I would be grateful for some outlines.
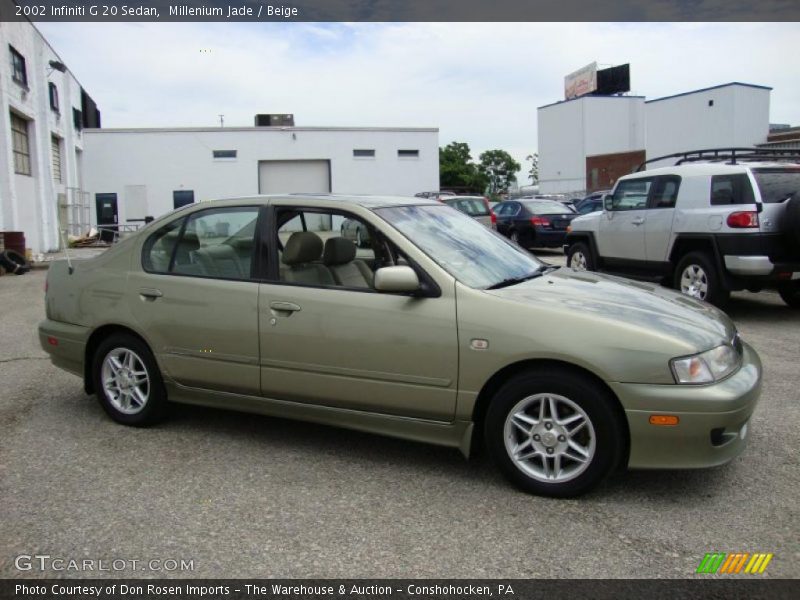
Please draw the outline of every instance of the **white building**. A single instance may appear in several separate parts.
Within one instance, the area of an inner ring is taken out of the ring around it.
[[[101,129],[84,131],[86,186],[92,191],[101,219],[103,206],[110,206],[105,224],[134,224],[148,215],[157,216],[185,203],[225,197],[260,194],[301,192],[320,193],[411,195],[420,191],[437,190],[439,185],[438,128],[382,128],[278,127],[254,127],[139,129]]]
[[[0,231],[21,231],[25,234],[26,246],[35,252],[54,250],[60,246],[60,229],[79,229],[88,221],[89,213],[81,178],[82,127],[87,126],[99,127],[99,114],[94,103],[58,55],[31,23],[2,21],[0,25],[0,52],[5,53],[0,63]],[[11,10],[12,2],[1,0],[3,10]]]
[[[610,188],[618,177],[628,173],[646,159],[688,150],[724,147],[749,147],[766,142],[769,130],[769,102],[771,87],[734,82],[647,101],[641,96],[584,96],[538,108],[538,139],[540,193],[575,193]]]

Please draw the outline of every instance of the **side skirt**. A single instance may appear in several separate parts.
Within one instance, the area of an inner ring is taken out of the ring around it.
[[[215,391],[210,391],[184,386],[164,378],[169,400],[178,403],[211,407],[317,423],[448,447],[458,448],[465,457],[469,457],[473,425],[471,421],[442,422],[317,405]]]

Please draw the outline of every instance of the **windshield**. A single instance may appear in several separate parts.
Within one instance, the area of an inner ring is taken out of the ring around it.
[[[789,198],[794,194],[800,192],[800,169],[794,168],[781,168],[777,169],[753,169],[753,173],[762,196],[762,202],[767,203],[779,203]]]
[[[376,213],[392,225],[444,269],[459,281],[473,288],[485,289],[506,281],[529,278],[545,266],[531,255],[470,217],[449,207],[424,205],[420,206],[407,206],[377,209]]]
[[[532,201],[524,201],[523,204],[532,214],[565,214],[574,212],[571,208],[557,201],[545,200],[534,200]]]

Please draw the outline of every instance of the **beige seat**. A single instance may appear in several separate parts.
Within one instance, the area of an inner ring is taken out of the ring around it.
[[[227,243],[203,247],[195,253],[198,262],[203,268],[206,274],[216,277],[231,279],[246,279],[250,277],[249,268],[247,273],[243,272],[243,267],[235,250]]]
[[[319,262],[323,249],[323,243],[320,237],[312,232],[295,232],[288,239],[281,258],[282,264],[280,272],[281,281],[311,285],[335,285],[335,280],[329,269]]]
[[[345,287],[368,288],[372,287],[373,274],[364,261],[355,258],[357,250],[355,243],[342,237],[329,238],[325,243],[323,255],[323,262],[330,270],[337,284]]]
[[[198,263],[195,259],[200,246],[198,238],[195,233],[186,231],[182,236],[175,250],[175,258],[173,272],[182,274],[193,275],[208,275],[202,264]]]

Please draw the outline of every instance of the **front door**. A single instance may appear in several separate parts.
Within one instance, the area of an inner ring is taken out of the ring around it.
[[[96,196],[96,205],[97,223],[100,234],[100,239],[107,242],[113,242],[116,236],[118,229],[118,218],[117,197],[117,193],[98,193]]]
[[[270,398],[378,413],[402,415],[439,421],[452,421],[455,414],[458,368],[458,345],[454,290],[449,289],[436,298],[376,292],[371,285],[375,268],[407,262],[402,253],[368,222],[361,220],[361,226],[370,232],[368,247],[358,248],[353,240],[341,236],[338,222],[343,218],[359,220],[355,215],[329,212],[331,219],[320,218],[325,212],[302,208],[302,218],[278,205],[273,232],[271,281],[261,285],[259,296],[262,395]]]
[[[645,246],[645,224],[647,213],[648,194],[653,178],[638,178],[620,181],[614,191],[612,198],[612,210],[605,210],[600,220],[597,243],[599,254],[605,259],[610,258],[609,266],[613,266],[615,262],[621,264],[640,260],[643,264],[646,259]]]

